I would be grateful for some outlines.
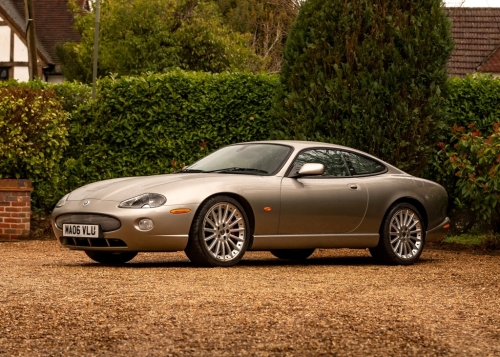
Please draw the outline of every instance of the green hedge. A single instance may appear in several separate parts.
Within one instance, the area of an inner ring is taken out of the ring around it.
[[[15,80],[0,81],[0,88],[14,88],[12,87],[26,88],[40,90],[48,90],[52,89],[54,91],[64,110],[71,112],[77,108],[80,104],[85,103],[91,99],[91,87],[77,82],[64,82],[59,84],[55,84],[44,82],[39,79],[38,80],[27,82],[19,82]]]
[[[178,170],[184,165],[190,164],[218,148],[234,142],[268,139],[270,119],[268,113],[278,80],[276,76],[235,73],[212,74],[208,73],[175,71],[165,74],[149,74],[138,77],[108,78],[99,82],[97,100],[81,106],[73,112],[69,138],[70,142],[66,157],[68,170],[66,180],[69,189],[93,181],[123,176],[161,174]]]
[[[464,78],[450,78],[449,83],[450,88],[447,103],[449,114],[446,131],[442,135],[442,141],[437,144],[435,154],[432,158],[428,178],[438,181],[447,189],[449,196],[449,213],[457,233],[466,231],[475,225],[482,230],[489,229],[498,230],[500,226],[500,219],[496,202],[500,199],[497,195],[488,193],[490,189],[496,190],[492,183],[498,181],[498,168],[500,164],[492,154],[499,147],[491,146],[491,141],[499,135],[494,131],[500,121],[500,78],[494,78],[490,75],[470,75]],[[497,165],[497,171],[489,175],[490,171],[486,166]],[[486,183],[486,189],[482,187]]]
[[[448,118],[448,125],[450,129],[454,125],[459,126],[468,126],[474,122],[475,128],[485,133],[492,133],[494,124],[500,120],[500,78],[495,78],[490,75],[469,75],[464,78],[453,77],[449,80],[450,88],[448,102],[448,108],[450,115]],[[453,137],[451,129],[447,134],[449,139]]]
[[[67,123],[68,113],[62,107],[54,90],[31,89],[24,87],[10,87],[8,88],[0,88],[0,178],[27,178],[31,180],[35,188],[33,195],[33,207],[43,209],[49,209],[60,194],[59,190],[61,177],[59,167],[67,142]]]

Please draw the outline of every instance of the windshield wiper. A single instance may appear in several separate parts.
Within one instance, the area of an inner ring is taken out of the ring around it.
[[[205,171],[206,172],[211,173],[215,172],[216,173],[233,173],[248,172],[252,172],[264,174],[268,174],[268,172],[267,171],[253,168],[231,167],[230,168],[216,169],[217,170]]]
[[[206,171],[195,169],[183,169],[179,171],[174,172],[177,173],[203,173]]]

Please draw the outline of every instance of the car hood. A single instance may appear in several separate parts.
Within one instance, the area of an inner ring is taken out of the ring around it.
[[[164,193],[165,186],[177,182],[203,179],[216,176],[221,174],[196,174],[191,173],[187,174],[170,174],[150,176],[119,178],[96,182],[81,187],[71,192],[68,198],[69,201],[77,201],[85,199],[94,199],[120,201],[128,199],[144,193]]]

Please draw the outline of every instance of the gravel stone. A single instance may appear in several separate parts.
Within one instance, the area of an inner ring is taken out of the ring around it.
[[[92,262],[84,253],[65,249],[52,240],[0,243],[0,356],[403,356],[500,356],[500,256],[464,251],[460,252],[426,249],[418,262],[410,267],[376,265],[366,250],[318,250],[305,262],[289,262],[277,259],[267,252],[248,252],[238,266],[230,268],[197,268],[192,266],[183,253],[142,253],[129,263],[121,266],[104,266]]]

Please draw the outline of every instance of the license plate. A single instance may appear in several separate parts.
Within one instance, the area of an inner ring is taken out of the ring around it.
[[[99,238],[99,225],[75,224],[63,224],[63,236],[68,237],[91,238]]]

